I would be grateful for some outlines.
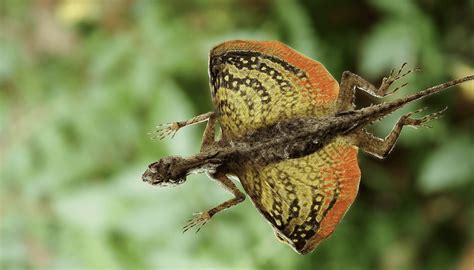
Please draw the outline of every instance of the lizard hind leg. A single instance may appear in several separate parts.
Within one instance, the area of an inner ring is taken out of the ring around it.
[[[363,129],[356,131],[351,135],[349,136],[355,144],[364,151],[374,156],[382,159],[388,156],[394,147],[403,127],[406,126],[410,126],[415,128],[422,127],[431,127],[425,123],[440,118],[447,108],[445,108],[437,112],[432,113],[420,118],[413,118],[412,115],[423,111],[426,108],[422,108],[413,112],[410,112],[402,116],[395,125],[391,132],[383,139],[375,136],[367,132]]]
[[[388,76],[383,78],[382,83],[378,90],[377,91],[380,96],[386,96],[390,95],[394,93],[400,89],[409,84],[404,82],[401,86],[397,87],[391,91],[388,91],[389,87],[396,81],[401,79],[409,74],[420,70],[419,68],[410,69],[403,73],[404,68],[405,68],[407,64],[405,61],[396,73],[394,69],[393,68]]]
[[[339,112],[351,110],[355,108],[354,99],[355,101],[355,96],[354,96],[356,88],[362,90],[375,97],[381,98],[392,94],[401,88],[407,86],[407,82],[389,92],[390,86],[396,81],[401,79],[412,72],[420,70],[418,69],[413,69],[403,72],[403,71],[406,66],[405,62],[399,69],[398,71],[392,70],[388,76],[384,77],[381,84],[378,88],[369,82],[358,75],[348,71],[343,72],[340,87],[340,92],[336,104],[336,106]]]
[[[399,121],[405,126],[411,126],[415,128],[420,127],[426,127],[430,128],[432,127],[426,124],[426,123],[432,120],[438,119],[442,117],[444,112],[447,110],[447,107],[439,111],[432,113],[420,118],[412,118],[411,116],[414,114],[419,113],[425,110],[427,108],[425,107],[412,112],[408,113],[402,116]]]

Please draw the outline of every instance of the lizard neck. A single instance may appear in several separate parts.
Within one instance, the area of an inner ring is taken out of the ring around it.
[[[230,147],[219,147],[217,146],[201,152],[193,156],[187,158],[183,158],[173,166],[172,174],[178,176],[186,176],[190,174],[205,172],[211,173],[211,174],[215,172],[217,168],[224,164],[226,164],[231,157],[238,151]]]

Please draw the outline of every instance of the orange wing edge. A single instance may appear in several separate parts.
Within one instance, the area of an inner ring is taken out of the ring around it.
[[[361,172],[357,160],[358,148],[353,146],[347,146],[351,148],[347,150],[344,160],[341,164],[342,171],[344,172],[341,176],[341,182],[340,186],[341,188],[339,197],[337,201],[324,219],[322,220],[320,228],[315,236],[308,241],[304,247],[300,250],[297,251],[302,254],[307,254],[316,248],[320,242],[327,238],[332,234],[339,223],[354,201],[357,195],[360,181]]]
[[[220,44],[213,48],[210,53],[210,57],[230,51],[243,50],[253,51],[261,53],[275,56],[307,72],[309,79],[309,83],[312,89],[319,89],[323,95],[318,96],[318,102],[325,104],[335,103],[339,93],[339,84],[321,63],[306,56],[298,52],[284,44],[278,41],[265,41],[243,40],[232,40]]]

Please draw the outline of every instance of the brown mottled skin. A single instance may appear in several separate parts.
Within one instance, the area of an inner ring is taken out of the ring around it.
[[[174,136],[177,130],[185,126],[208,121],[204,134],[200,153],[187,158],[172,156],[163,158],[149,165],[142,177],[143,181],[160,186],[171,186],[184,183],[188,174],[207,170],[209,176],[221,183],[226,190],[233,194],[233,198],[197,216],[184,227],[185,231],[197,225],[199,229],[216,214],[243,201],[245,196],[226,175],[237,175],[257,208],[272,225],[278,238],[288,244],[300,254],[307,254],[332,233],[357,193],[360,172],[355,160],[349,158],[342,162],[339,157],[347,157],[352,150],[358,148],[379,158],[385,158],[393,148],[403,126],[423,126],[426,122],[438,118],[444,110],[417,119],[410,117],[421,110],[402,116],[387,137],[383,139],[366,132],[367,126],[409,103],[439,92],[455,85],[474,79],[473,75],[441,84],[400,99],[355,110],[354,93],[356,88],[378,97],[383,97],[398,90],[387,91],[394,82],[412,71],[402,74],[402,68],[384,79],[378,89],[357,75],[347,71],[343,73],[337,96],[331,99],[331,89],[323,85],[322,92],[304,92],[308,96],[321,94],[321,99],[325,98],[330,102],[314,107],[311,102],[304,106],[299,103],[285,104],[289,109],[297,111],[296,116],[284,117],[272,115],[265,106],[275,101],[276,97],[287,98],[285,102],[291,102],[294,96],[301,99],[295,89],[304,89],[310,85],[297,83],[310,81],[315,70],[321,74],[322,79],[332,79],[325,69],[317,66],[313,60],[304,58],[283,44],[275,42],[233,41],[217,46],[211,53],[209,69],[213,100],[216,106],[216,111],[197,116],[189,120],[168,124],[158,131],[157,136],[162,138],[168,135]],[[234,100],[228,100],[227,93],[231,96],[238,92],[243,107],[236,107]],[[222,139],[215,141],[215,129],[218,121],[223,133]],[[266,88],[270,79],[260,79],[270,75],[280,88]],[[263,124],[256,121],[266,109],[268,114],[263,119],[274,119]],[[238,119],[243,110],[248,113],[249,119]],[[274,46],[274,50],[267,50],[267,46]],[[311,174],[317,176],[315,180],[311,180]]]

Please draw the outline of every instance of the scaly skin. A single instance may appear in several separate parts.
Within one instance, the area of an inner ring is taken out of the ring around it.
[[[466,81],[474,80],[473,75],[432,87],[402,99],[354,110],[354,90],[361,89],[376,97],[384,97],[399,89],[389,90],[391,84],[412,71],[403,72],[404,64],[398,72],[393,72],[383,80],[379,89],[351,72],[344,71],[340,86],[320,63],[306,57],[279,42],[239,41],[230,41],[217,46],[211,51],[209,65],[212,99],[217,111],[201,115],[186,121],[171,123],[157,133],[159,137],[173,135],[184,126],[209,120],[204,135],[200,154],[188,158],[166,157],[150,165],[143,175],[143,181],[160,186],[182,184],[189,173],[205,171],[234,195],[234,198],[196,216],[185,226],[184,231],[197,226],[197,231],[216,214],[243,201],[245,196],[226,175],[236,175],[256,207],[273,227],[278,238],[289,245],[300,254],[306,254],[314,250],[319,243],[332,234],[335,228],[356,197],[360,178],[357,156],[359,148],[379,158],[385,158],[393,148],[403,126],[419,127],[438,117],[445,110],[416,119],[409,113],[401,117],[390,134],[383,140],[365,131],[365,127],[407,104]],[[214,136],[217,121],[222,131],[222,139],[216,142]]]

